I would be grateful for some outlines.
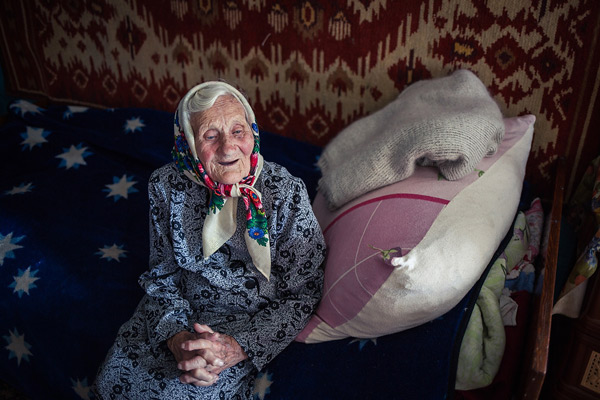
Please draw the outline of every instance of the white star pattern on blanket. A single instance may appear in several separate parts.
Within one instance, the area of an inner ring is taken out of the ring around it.
[[[124,250],[122,245],[119,246],[115,244],[111,246],[106,246],[103,248],[99,248],[99,251],[94,254],[100,255],[102,259],[107,259],[108,261],[115,260],[120,263],[120,257],[126,257],[125,253],[128,251]]]
[[[0,233],[0,266],[2,266],[4,262],[5,258],[16,258],[13,251],[17,249],[23,248],[23,246],[15,244],[22,240],[26,236],[22,236],[13,238],[13,231],[5,236]]]
[[[63,119],[68,119],[72,117],[75,113],[81,113],[85,112],[89,109],[88,107],[74,106],[68,106],[66,111],[63,114]]]
[[[41,147],[42,144],[48,142],[46,139],[50,133],[42,128],[36,128],[27,126],[26,132],[22,133],[21,136],[24,140],[21,144],[23,145],[22,150],[29,148],[30,152],[34,147]]]
[[[138,117],[137,118],[133,118],[126,121],[124,128],[125,133],[132,133],[137,131],[141,131],[144,126],[145,128],[145,125],[142,120]]]
[[[10,105],[10,108],[15,110],[20,113],[21,116],[23,116],[29,112],[36,114],[40,114],[43,109],[39,107],[34,104],[24,100],[19,100],[14,103]]]
[[[260,400],[264,400],[265,396],[270,393],[270,387],[273,383],[272,378],[272,374],[267,372],[262,372],[258,374],[256,379],[254,388],[253,395],[256,395]]]
[[[19,298],[21,298],[22,294],[25,293],[29,295],[29,290],[37,287],[34,282],[41,278],[35,276],[38,270],[31,271],[31,265],[24,271],[18,268],[18,275],[14,277],[14,282],[8,286],[15,289],[13,292],[18,294]]]
[[[102,190],[109,193],[106,197],[114,196],[114,200],[115,202],[122,197],[127,199],[129,194],[137,192],[139,191],[133,187],[138,181],[133,181],[133,177],[129,177],[124,174],[121,178],[113,177],[113,183],[105,185],[108,188]]]
[[[81,165],[87,165],[85,158],[92,154],[91,152],[87,151],[88,147],[84,147],[82,143],[76,146],[72,144],[69,149],[63,149],[64,153],[58,155],[56,158],[61,158],[62,160],[59,165],[59,167],[64,167],[69,170],[72,167],[76,169]]]
[[[28,183],[22,183],[18,186],[15,186],[10,190],[5,191],[5,194],[8,195],[24,194],[30,192],[34,187],[31,181]]]
[[[78,378],[77,380],[71,379],[71,381],[73,386],[72,387],[78,396],[85,400],[90,400],[90,388],[88,384],[87,378],[82,379],[81,382]]]
[[[29,362],[29,356],[33,356],[30,350],[31,349],[31,345],[25,341],[25,335],[20,335],[15,327],[14,331],[9,331],[9,335],[4,337],[8,345],[5,347],[9,352],[9,359],[17,358],[17,365],[20,366],[20,364],[23,359]]]

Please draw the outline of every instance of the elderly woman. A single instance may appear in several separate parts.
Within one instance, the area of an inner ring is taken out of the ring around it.
[[[322,287],[322,264],[325,252],[324,239],[312,211],[304,184],[279,165],[264,161],[259,151],[259,134],[253,111],[244,96],[233,87],[222,82],[206,82],[195,87],[181,100],[174,119],[175,144],[173,151],[174,162],[160,168],[152,174],[149,184],[150,212],[150,268],[138,280],[146,293],[130,320],[120,328],[117,338],[97,376],[94,391],[99,398],[162,399],[246,399],[251,397],[255,374],[288,345],[306,324],[320,298]]]

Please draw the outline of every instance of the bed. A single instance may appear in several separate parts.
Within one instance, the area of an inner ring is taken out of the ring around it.
[[[509,393],[520,398],[539,398],[546,372],[562,203],[600,146],[598,100],[600,52],[595,39],[600,28],[600,3],[591,0],[523,1],[446,0],[317,2],[308,0],[202,2],[170,1],[168,5],[143,1],[96,0],[83,3],[5,0],[0,18],[1,65],[11,101],[0,131],[0,355],[0,379],[33,399],[86,399],[98,367],[120,326],[129,316],[142,295],[136,280],[146,267],[148,249],[146,184],[151,171],[170,160],[172,114],[180,98],[195,82],[222,78],[245,91],[260,123],[264,159],[280,163],[305,182],[329,244],[331,260],[347,253],[343,239],[350,220],[380,203],[413,207],[419,195],[436,211],[446,209],[464,190],[406,196],[405,189],[387,186],[375,197],[360,197],[332,212],[317,191],[323,150],[349,125],[382,109],[408,87],[464,68],[478,75],[498,104],[509,132],[532,135],[530,149],[520,157],[519,178],[504,189],[512,205],[486,244],[486,257],[468,277],[469,283],[434,305],[436,313],[404,322],[380,311],[387,302],[369,288],[356,304],[336,295],[365,280],[336,284],[352,274],[333,268],[322,307],[298,340],[261,372],[255,394],[258,399],[309,398],[499,398]],[[490,295],[511,291],[502,303],[520,311],[510,314],[513,325],[496,325],[496,355],[492,369],[480,350],[484,342],[473,315],[484,317]],[[361,246],[374,263],[375,288],[386,289],[394,259],[407,256],[413,244],[391,242],[388,237]],[[510,263],[528,268],[521,278],[497,272],[507,267],[507,254],[537,252],[535,259],[515,259]],[[534,215],[539,246],[525,245],[523,231]],[[477,167],[473,183],[493,177],[486,168]],[[410,238],[416,245],[428,228]],[[434,173],[435,186],[446,183]],[[469,358],[462,347],[476,349]],[[352,310],[334,310],[340,303]],[[387,234],[383,228],[369,234]],[[516,241],[518,250],[506,250]]]
[[[145,268],[148,249],[146,183],[153,169],[169,161],[171,140],[169,136],[172,114],[156,110],[135,108],[102,109],[65,105],[39,106],[27,100],[17,100],[10,104],[10,116],[1,129],[2,194],[0,198],[1,274],[5,289],[1,294],[3,346],[8,355],[0,361],[0,378],[33,399],[52,398],[89,398],[89,388],[118,328],[131,314],[143,293],[135,281]],[[496,260],[504,254],[519,229],[514,215],[496,250],[471,289],[443,314],[416,326],[387,334],[381,332],[371,337],[337,337],[333,340],[307,340],[311,333],[295,342],[259,374],[254,395],[259,399],[312,398],[469,398],[476,390],[456,391],[457,375],[470,373],[460,368],[461,346],[474,310],[478,310],[478,299]],[[507,353],[514,352],[499,370],[533,366],[540,389],[544,377],[548,331],[541,333],[528,328],[531,299],[535,296],[534,282],[530,280],[512,296],[519,301],[518,325],[506,328],[521,331],[511,340],[507,330]],[[316,164],[323,148],[262,131],[261,148],[266,159],[280,163],[305,181],[311,198],[318,198],[317,185],[320,174]],[[532,333],[542,345],[534,353],[538,364],[520,363],[517,356]],[[532,133],[534,117],[507,119],[507,139],[517,131]],[[534,195],[526,182],[523,187],[515,187],[520,211],[530,210]],[[517,391],[518,375],[499,372],[501,382],[496,384],[511,392]],[[553,290],[551,266],[546,268],[543,295]],[[547,318],[545,323],[533,325],[539,330],[549,328]],[[480,360],[475,373],[482,374],[484,362]],[[495,372],[488,380],[485,386],[494,385]],[[548,306],[547,298],[543,297],[540,310]],[[542,217],[540,207],[536,213],[539,225]],[[320,222],[327,225],[327,216],[320,215]],[[421,167],[427,172],[438,175],[432,168]]]

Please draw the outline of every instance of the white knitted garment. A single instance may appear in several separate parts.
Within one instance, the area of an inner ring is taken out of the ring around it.
[[[335,209],[367,192],[402,180],[413,174],[415,165],[436,165],[447,180],[457,180],[473,171],[483,157],[494,154],[504,135],[504,125],[500,109],[478,77],[468,70],[459,70],[446,77],[416,82],[407,88],[393,101],[382,109],[351,124],[337,135],[325,148],[318,163],[323,175],[319,182],[319,191],[326,197],[330,209]]]

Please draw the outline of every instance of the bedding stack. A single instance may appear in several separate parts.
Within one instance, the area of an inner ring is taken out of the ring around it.
[[[346,162],[334,167],[331,154],[345,155],[352,163],[360,164],[363,152],[371,153],[370,142],[353,149],[340,145],[345,135],[358,135],[351,126],[326,148],[319,162],[320,166],[326,166],[313,207],[328,244],[324,294],[316,314],[297,340],[311,343],[350,337],[370,338],[406,330],[441,316],[457,304],[477,282],[512,224],[518,208],[526,164],[532,140],[535,117],[530,115],[502,120],[495,104],[497,113],[489,111],[478,115],[470,109],[462,110],[465,104],[493,102],[476,77],[469,72],[459,71],[448,77],[428,81],[414,88],[406,98],[421,108],[427,100],[435,104],[428,115],[422,110],[418,117],[397,120],[392,126],[401,128],[398,136],[419,135],[414,141],[421,150],[411,162],[429,165],[434,161],[437,166],[410,165],[411,174],[399,181],[362,194],[334,211],[330,208],[338,204],[336,199],[348,196],[328,195],[348,187],[351,180],[361,187],[363,175],[346,174],[347,185],[327,185],[332,174],[341,178]],[[473,148],[486,149],[474,157],[452,153],[449,160],[423,158],[430,152],[420,146],[428,141],[427,137],[432,125],[441,128],[432,134],[440,149],[456,146],[456,142],[441,140],[445,132],[457,132],[464,128],[465,142],[473,135]],[[452,180],[445,179],[439,167],[448,162],[454,165],[460,161],[470,172],[460,179]],[[461,106],[445,105],[451,101],[449,90],[458,93]],[[466,124],[464,120],[481,122],[485,133],[477,135],[476,123]],[[400,110],[404,108],[403,92],[394,107]],[[383,116],[374,114],[373,118],[381,125]],[[474,158],[477,162],[472,166],[463,162]],[[387,123],[394,121],[383,109]],[[386,148],[386,141],[376,142],[379,147]],[[387,177],[370,179],[385,183]],[[497,116],[503,128],[495,127]],[[396,164],[385,159],[390,169]],[[386,136],[394,136],[393,132],[381,132]],[[439,86],[443,88],[438,98],[436,94]],[[359,132],[366,124],[359,122]],[[342,146],[343,151],[329,150]],[[412,146],[404,150],[411,154]],[[414,92],[422,87],[424,93]],[[377,136],[367,131],[366,136]],[[461,121],[457,127],[452,121]],[[494,109],[489,105],[482,110]]]
[[[522,279],[528,279],[529,261],[537,252],[531,237],[539,238],[542,211],[537,200],[529,209],[530,199],[522,206],[522,191],[525,169],[533,136],[535,118],[532,114],[504,119],[481,83],[471,72],[459,71],[448,77],[414,84],[385,109],[351,125],[325,148],[319,162],[323,174],[313,206],[328,245],[323,297],[313,318],[294,343],[265,368],[255,388],[267,399],[290,398],[387,398],[392,390],[402,394],[402,398],[443,398],[453,395],[456,389],[472,389],[489,385],[501,366],[506,342],[503,316],[508,319],[515,307],[510,298],[506,274],[513,276],[522,271]],[[300,375],[314,385],[299,385],[294,377]],[[513,322],[526,313],[511,314]],[[458,104],[452,103],[452,92],[457,94]],[[427,144],[435,143],[435,151],[428,151]],[[461,170],[460,177],[448,172]],[[458,141],[453,141],[456,132],[460,132]]]

